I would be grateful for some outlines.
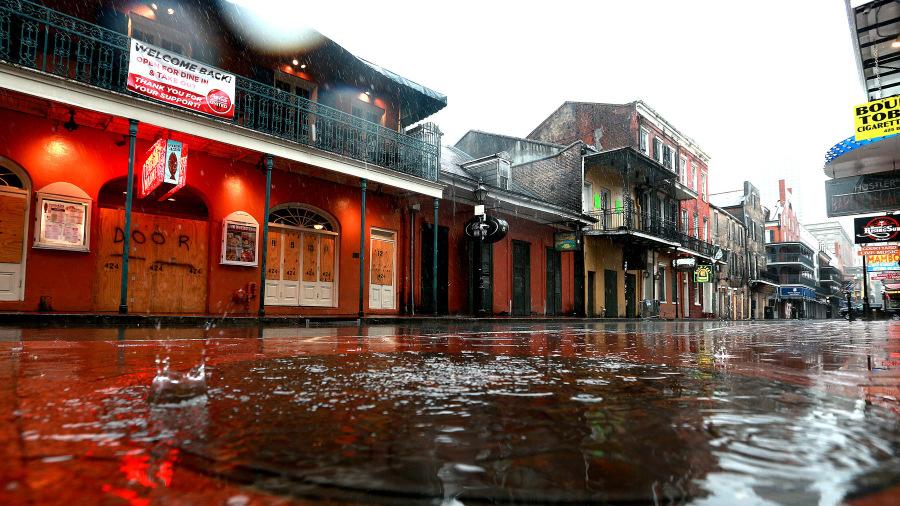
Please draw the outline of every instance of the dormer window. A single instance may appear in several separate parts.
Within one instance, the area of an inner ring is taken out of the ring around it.
[[[509,190],[510,169],[510,165],[502,162],[498,164],[498,185],[500,189]]]

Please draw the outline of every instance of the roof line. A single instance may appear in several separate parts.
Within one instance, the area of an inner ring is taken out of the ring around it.
[[[512,167],[516,167],[537,162],[543,161],[560,156],[563,153],[569,150],[574,146],[578,144],[584,144],[584,141],[578,140],[573,142],[566,146],[560,146],[562,149],[557,153],[540,158],[535,159],[510,166]]]
[[[525,137],[520,137],[481,130],[477,129],[469,129],[457,142],[457,143],[471,133],[482,134],[499,137],[524,141],[532,143],[544,145],[552,147],[562,148],[566,145],[559,144],[536,140]]]

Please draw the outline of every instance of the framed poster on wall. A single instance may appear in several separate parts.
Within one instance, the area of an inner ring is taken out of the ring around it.
[[[234,212],[223,220],[223,229],[222,252],[220,263],[224,265],[251,266],[258,266],[259,225],[248,213],[240,212]]]
[[[35,248],[64,250],[85,252],[89,251],[89,238],[91,207],[91,200],[83,198],[37,193]]]

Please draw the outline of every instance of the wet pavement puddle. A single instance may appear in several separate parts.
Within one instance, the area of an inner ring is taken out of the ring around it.
[[[900,326],[885,322],[810,322],[748,324],[659,322],[520,325],[486,324],[316,328],[250,328],[168,329],[4,329],[0,334],[0,413],[5,421],[0,432],[0,502],[7,504],[149,504],[160,503],[273,504],[321,501],[336,503],[579,503],[821,504],[894,502],[900,498],[900,405],[897,400],[900,377]]]

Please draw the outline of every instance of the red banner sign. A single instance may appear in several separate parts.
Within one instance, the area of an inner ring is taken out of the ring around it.
[[[184,186],[186,182],[187,154],[187,146],[180,142],[168,139],[158,139],[148,151],[147,156],[142,168],[141,179],[141,186],[139,197],[144,198],[151,194],[159,195],[158,200],[162,200],[172,195]]]
[[[230,119],[234,117],[235,85],[236,79],[234,75],[147,43],[132,38],[128,71],[127,87],[131,91],[176,106],[219,117]]]
[[[868,246],[860,247],[858,251],[858,256],[884,255],[888,255],[900,253],[900,246],[893,244],[886,244],[882,245]]]
[[[871,279],[875,280],[888,281],[893,281],[900,280],[900,271],[885,271],[883,272],[879,272],[872,275]]]

